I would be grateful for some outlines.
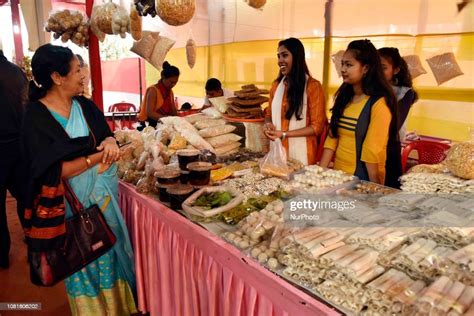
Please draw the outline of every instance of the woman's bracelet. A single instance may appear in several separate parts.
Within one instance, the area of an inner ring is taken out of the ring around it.
[[[281,141],[284,141],[287,135],[287,132],[283,132],[282,134]]]
[[[85,157],[86,166],[87,164],[87,169],[89,169],[91,167],[92,163],[90,158],[88,157],[90,156],[85,156],[84,159]]]

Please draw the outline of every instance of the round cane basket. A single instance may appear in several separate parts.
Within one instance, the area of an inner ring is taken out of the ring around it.
[[[156,0],[156,10],[159,17],[166,23],[173,26],[179,26],[185,24],[190,21],[194,14],[195,10],[195,0]]]

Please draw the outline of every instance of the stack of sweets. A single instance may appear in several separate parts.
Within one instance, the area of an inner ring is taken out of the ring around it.
[[[261,105],[269,100],[268,97],[263,96],[260,94],[269,94],[268,90],[264,90],[260,89],[253,84],[241,86],[242,89],[234,92],[235,97],[232,97],[228,99],[229,106],[226,112],[228,116],[238,118],[247,119],[262,118],[263,116]]]

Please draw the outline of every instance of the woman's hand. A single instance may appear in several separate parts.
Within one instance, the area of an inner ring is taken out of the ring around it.
[[[107,170],[108,170],[108,169],[111,165],[112,164],[108,164],[100,162],[98,165],[98,169],[97,170],[98,174],[101,174]]]
[[[106,164],[110,164],[120,159],[120,150],[116,142],[115,138],[112,137],[108,137],[103,141],[101,143],[97,148],[98,151],[103,151],[102,162],[102,163]]]
[[[267,137],[273,141],[278,138],[282,138],[283,134],[283,132],[278,130],[268,130],[263,133],[267,136]]]
[[[275,140],[273,133],[276,129],[276,128],[273,123],[269,122],[268,122],[264,124],[264,135],[268,138],[272,140]]]

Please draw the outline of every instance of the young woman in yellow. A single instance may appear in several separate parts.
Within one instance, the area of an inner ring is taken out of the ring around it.
[[[269,106],[266,110],[266,126],[265,135],[272,140],[280,137],[289,157],[295,159],[306,165],[316,164],[317,138],[322,132],[327,122],[324,94],[320,82],[310,76],[305,57],[304,47],[300,40],[292,37],[279,42],[277,55],[280,74],[271,87],[270,94]]]
[[[384,185],[386,171],[385,167],[387,146],[388,141],[396,138],[398,132],[396,121],[396,102],[392,89],[384,76],[379,55],[370,40],[358,40],[350,43],[342,59],[342,66],[341,71],[343,79],[343,83],[336,93],[334,106],[332,112],[329,135],[325,142],[323,155],[321,161],[321,166],[327,167],[335,154],[334,168],[356,175],[359,179],[372,181]]]
[[[145,120],[152,126],[155,127],[159,118],[167,116],[177,116],[177,111],[174,99],[174,95],[172,89],[177,83],[179,79],[180,72],[178,68],[169,64],[166,60],[163,64],[163,69],[161,72],[161,79],[155,84],[147,88],[146,94],[141,106],[138,118],[142,125],[142,128],[145,127]]]

